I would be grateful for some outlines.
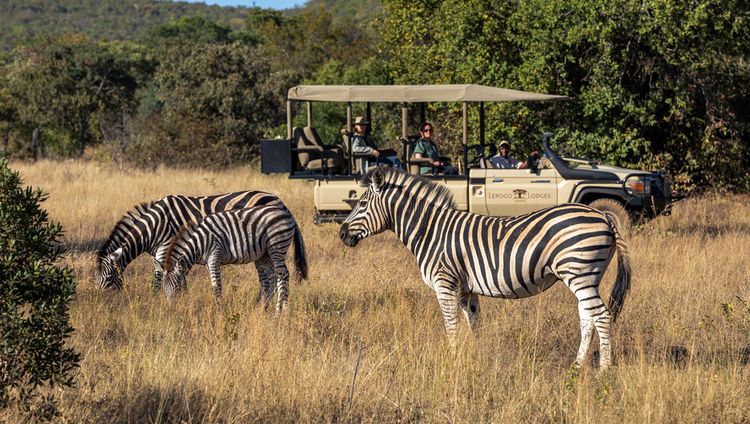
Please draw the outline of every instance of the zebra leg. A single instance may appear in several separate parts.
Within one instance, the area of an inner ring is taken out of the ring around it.
[[[275,279],[275,275],[272,264],[269,257],[267,257],[262,258],[255,262],[256,269],[258,273],[260,286],[256,302],[257,303],[263,302],[263,307],[268,308],[276,287]]]
[[[216,301],[219,302],[221,298],[222,294],[221,271],[221,266],[220,255],[216,252],[212,252],[209,256],[207,263],[207,268],[208,268],[211,281],[212,288],[215,296]]]
[[[480,321],[479,311],[480,313],[480,307],[478,295],[473,293],[462,293],[460,305],[464,313],[465,318],[472,332],[476,333],[477,332]]]
[[[437,299],[443,315],[447,335],[452,348],[456,349],[457,343],[458,309],[460,294],[458,288],[458,284],[456,280],[444,274],[439,274],[433,286],[436,292]]]
[[[600,355],[599,362],[600,369],[603,370],[612,365],[612,357],[611,346],[610,331],[612,320],[610,312],[605,308],[603,313],[595,319],[594,324],[596,328],[600,343],[599,350]]]
[[[289,272],[285,262],[285,254],[276,253],[271,255],[271,261],[272,259],[276,283],[276,290],[278,295],[276,309],[277,312],[282,312],[287,303],[288,293]]]
[[[598,291],[600,274],[590,276],[594,278],[584,278],[573,276],[566,276],[562,279],[568,287],[572,289],[578,301],[578,305],[581,333],[581,340],[575,365],[580,367],[584,364],[590,344],[593,338],[593,331],[595,327],[599,335],[600,355],[600,368],[604,369],[611,364],[611,356],[609,336],[609,324],[611,320],[609,312],[602,300]]]
[[[585,314],[581,310],[580,302],[579,304],[579,311],[580,327],[581,339],[577,355],[574,366],[579,368],[582,367],[586,359],[589,347],[593,338],[594,322],[591,318],[584,318]]]

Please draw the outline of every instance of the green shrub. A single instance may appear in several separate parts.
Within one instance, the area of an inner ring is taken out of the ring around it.
[[[0,409],[15,405],[34,414],[36,418],[49,418],[57,413],[51,395],[39,400],[38,389],[42,386],[73,386],[73,370],[78,366],[79,356],[73,349],[65,346],[65,339],[74,331],[69,322],[69,304],[75,293],[76,286],[70,270],[56,265],[61,254],[60,239],[62,232],[60,224],[49,222],[47,214],[39,205],[47,197],[40,189],[22,188],[19,174],[9,169],[7,159],[0,159]]]

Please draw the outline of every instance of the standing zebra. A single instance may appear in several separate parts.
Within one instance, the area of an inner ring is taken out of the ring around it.
[[[455,344],[459,303],[472,330],[476,327],[479,310],[478,295],[515,299],[528,297],[541,293],[560,279],[577,297],[580,322],[581,340],[575,364],[579,367],[584,362],[595,327],[600,341],[600,368],[611,365],[610,324],[615,321],[630,287],[631,273],[627,247],[612,221],[604,214],[588,206],[577,204],[560,205],[512,218],[496,218],[456,210],[451,194],[446,188],[424,178],[411,176],[397,171],[378,168],[364,176],[362,182],[367,189],[341,227],[339,236],[346,245],[353,247],[363,238],[391,229],[416,257],[424,282],[435,290],[450,341]],[[600,281],[615,252],[619,255],[616,281],[607,306],[598,294]]]
[[[167,247],[172,238],[183,225],[191,221],[198,222],[211,213],[227,210],[252,207],[258,205],[275,205],[286,208],[283,203],[277,196],[259,191],[240,191],[226,194],[198,197],[171,195],[153,202],[141,204],[121,218],[99,250],[96,260],[96,285],[100,288],[122,289],[122,271],[136,258],[146,251],[153,257],[154,267],[154,280],[151,285],[156,289],[160,288],[163,274],[162,266]]]
[[[217,300],[221,297],[221,265],[255,262],[261,280],[261,290],[265,297],[265,304],[268,305],[274,291],[278,291],[277,311],[282,311],[287,302],[289,273],[285,261],[288,248],[294,242],[296,274],[298,278],[306,279],[308,271],[306,255],[303,239],[297,223],[287,209],[274,206],[261,206],[252,208],[219,212],[208,216],[197,224],[188,224],[182,228],[169,244],[165,262],[166,276],[164,286],[167,297],[171,302],[177,292],[186,287],[186,276],[195,263],[206,264],[209,271],[212,286]]]

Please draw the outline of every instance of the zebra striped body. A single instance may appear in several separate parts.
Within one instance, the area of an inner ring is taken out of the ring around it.
[[[98,252],[96,262],[96,281],[99,288],[113,288],[118,290],[122,288],[121,272],[136,258],[147,251],[154,259],[154,288],[160,288],[163,271],[162,266],[169,242],[183,225],[191,221],[198,222],[211,213],[227,210],[251,207],[258,205],[275,205],[284,207],[282,201],[274,195],[259,191],[243,191],[218,195],[198,197],[171,195],[156,201],[139,205],[133,211],[129,211],[116,225]]]
[[[273,206],[260,206],[252,208],[221,212],[207,216],[200,223],[183,227],[170,243],[165,262],[167,273],[164,286],[168,299],[172,301],[175,293],[186,287],[186,275],[195,263],[206,265],[209,271],[212,286],[217,299],[221,297],[221,264],[242,264],[254,262],[260,277],[261,287],[267,305],[274,291],[278,292],[277,310],[282,311],[287,301],[289,273],[285,263],[286,254],[291,243],[295,243],[295,265],[298,275],[302,278],[307,278],[307,261],[301,232],[290,212],[285,208]]]
[[[560,280],[573,292],[578,301],[582,337],[576,363],[583,364],[595,327],[600,339],[600,366],[605,367],[611,364],[609,329],[621,307],[630,284],[630,269],[626,246],[610,219],[600,212],[585,205],[573,204],[562,205],[511,218],[496,218],[455,210],[450,194],[447,189],[428,180],[391,170],[376,169],[364,178],[367,189],[340,230],[340,237],[346,245],[355,246],[361,239],[388,229],[393,230],[416,257],[424,282],[436,291],[448,334],[453,340],[458,323],[458,307],[462,308],[472,329],[476,327],[479,310],[478,295],[516,299],[539,294]],[[610,261],[617,251],[619,255],[617,280],[607,307],[599,296],[599,283]]]

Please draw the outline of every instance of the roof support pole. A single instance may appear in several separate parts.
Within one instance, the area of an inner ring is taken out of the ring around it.
[[[420,106],[419,111],[420,115],[420,119],[419,123],[420,125],[426,121],[426,104],[424,103],[420,103],[419,106]]]
[[[287,139],[291,140],[292,138],[292,102],[288,100],[287,100],[286,104],[287,118]]]
[[[468,102],[462,102],[462,142],[464,146],[468,145]]]
[[[346,109],[347,118],[346,127],[347,132],[351,133],[352,131],[352,103],[348,101]]]
[[[480,140],[480,144],[483,148],[485,144],[485,113],[484,102],[480,102],[479,119]]]
[[[401,136],[403,139],[407,139],[408,127],[408,108],[407,103],[402,103],[401,114],[402,115]]]
[[[312,127],[312,102],[310,101],[308,101],[306,105],[307,107],[306,116],[307,114],[307,125],[308,127]]]
[[[372,129],[372,115],[371,104],[372,103],[368,102],[366,104],[366,120],[371,123],[370,124],[369,128]]]
[[[352,131],[352,102],[347,102],[346,113],[347,117],[346,122],[346,129],[348,136],[347,138],[348,142],[347,151],[349,152],[347,164],[347,170],[349,175],[352,175],[353,165],[352,145],[351,137]]]
[[[401,138],[403,155],[403,159],[406,164],[410,157],[409,147],[409,143],[407,142],[408,122],[408,108],[407,103],[402,103],[401,112],[401,117],[402,121],[401,126]],[[405,165],[406,172],[409,172],[409,166]]]
[[[462,129],[463,159],[463,169],[465,173],[469,171],[466,168],[468,164],[468,103],[464,101],[462,104],[462,118],[463,123],[462,124],[463,128]]]

